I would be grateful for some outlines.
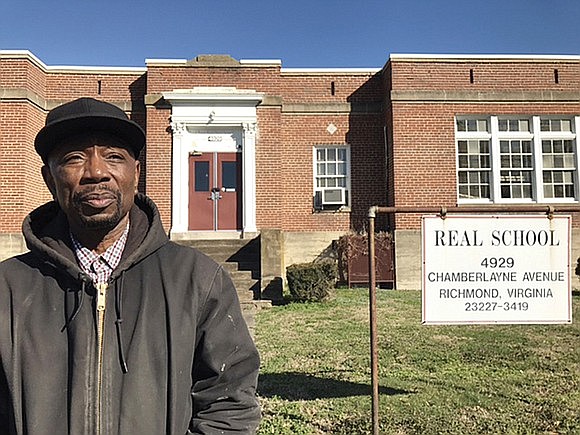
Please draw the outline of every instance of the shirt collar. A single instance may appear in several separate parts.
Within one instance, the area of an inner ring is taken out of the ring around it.
[[[103,253],[99,255],[82,245],[74,236],[70,231],[70,235],[74,248],[76,258],[82,270],[91,276],[95,284],[107,282],[111,274],[119,264],[126,244],[129,228],[129,222],[121,236]]]

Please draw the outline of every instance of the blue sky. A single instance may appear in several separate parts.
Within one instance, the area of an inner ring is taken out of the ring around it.
[[[391,53],[466,54],[580,54],[580,0],[246,0],[0,0],[0,50],[29,50],[48,65],[117,66],[145,67],[145,59],[190,59],[199,54],[229,54],[237,59],[280,59],[286,68],[382,67]]]

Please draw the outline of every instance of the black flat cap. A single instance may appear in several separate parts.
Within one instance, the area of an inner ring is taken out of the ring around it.
[[[50,152],[63,140],[76,135],[95,131],[106,132],[119,138],[129,146],[137,159],[145,143],[145,133],[139,125],[128,118],[123,110],[112,104],[91,98],[80,98],[57,107],[50,111],[47,116],[45,126],[40,130],[35,139],[35,149],[45,163]]]

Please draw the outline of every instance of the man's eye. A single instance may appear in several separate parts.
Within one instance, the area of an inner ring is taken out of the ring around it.
[[[69,154],[71,155],[67,155],[63,156],[62,161],[64,163],[74,163],[82,160],[83,159],[81,155],[73,154]]]
[[[121,161],[125,160],[124,156],[121,154],[112,153],[107,156],[107,159],[114,161]]]

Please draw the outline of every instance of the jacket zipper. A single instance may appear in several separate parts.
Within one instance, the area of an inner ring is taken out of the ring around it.
[[[106,283],[96,283],[97,295],[97,302],[96,306],[97,312],[97,329],[98,351],[97,380],[97,404],[96,427],[96,434],[100,434],[101,419],[102,387],[103,363],[104,340],[105,324],[105,317],[106,299],[108,284]]]

